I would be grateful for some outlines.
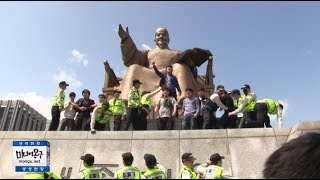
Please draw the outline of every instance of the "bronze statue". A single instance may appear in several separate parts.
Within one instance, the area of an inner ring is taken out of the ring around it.
[[[157,67],[161,72],[165,72],[165,68],[171,64],[173,67],[173,73],[178,79],[183,94],[177,98],[184,96],[184,90],[188,87],[196,89],[200,85],[197,81],[197,70],[196,66],[201,66],[212,55],[210,51],[198,48],[190,49],[185,51],[171,50],[168,45],[170,40],[168,30],[163,27],[158,28],[155,33],[155,38],[156,48],[149,50],[144,50],[142,51],[138,50],[135,44],[129,34],[128,27],[124,30],[120,24],[118,29],[118,33],[121,40],[120,44],[123,62],[128,68],[120,86],[122,92],[121,95],[123,99],[127,99],[128,92],[132,85],[132,80],[138,79],[142,82],[141,91],[145,90],[150,91],[157,88],[159,85],[160,78],[156,74],[153,69],[152,62],[154,61]],[[160,100],[161,93],[159,93],[152,98],[153,106],[159,98]]]

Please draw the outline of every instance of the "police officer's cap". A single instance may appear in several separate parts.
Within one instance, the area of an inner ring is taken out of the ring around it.
[[[116,88],[113,92],[115,95],[115,93],[119,93],[120,95],[121,91],[117,89]]]
[[[240,91],[238,89],[234,89],[231,93],[233,94],[237,94],[240,95]]]
[[[246,89],[244,88],[249,89],[250,89],[250,85],[246,84],[245,83],[241,89]]]
[[[153,164],[156,165],[157,163],[156,157],[154,155],[150,154],[145,154],[144,157],[145,161],[149,164]]]
[[[142,84],[139,80],[133,80],[132,82],[134,86],[136,83]]]
[[[94,156],[91,154],[86,154],[85,156],[81,156],[81,158],[80,159],[84,161],[89,165],[92,165],[94,162]]]
[[[197,160],[197,159],[193,157],[192,153],[184,153],[182,156],[181,160],[182,158],[182,160],[193,161]]]
[[[64,85],[68,86],[70,85],[65,82],[67,81],[62,81],[59,83],[59,87],[60,85]]]
[[[215,162],[216,162],[220,161],[226,157],[222,156],[221,156],[217,153],[213,154],[212,154],[210,158],[210,161]]]

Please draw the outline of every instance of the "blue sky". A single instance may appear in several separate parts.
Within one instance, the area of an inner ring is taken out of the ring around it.
[[[155,29],[161,25],[168,28],[170,35],[170,49],[184,50],[197,47],[211,50],[214,55],[213,71],[216,76],[213,83],[225,85],[227,90],[238,89],[245,83],[249,83],[259,99],[267,97],[283,102],[286,106],[284,117],[284,127],[290,127],[300,121],[309,120],[319,120],[318,109],[320,86],[318,75],[320,67],[320,25],[319,21],[320,13],[320,2],[0,2],[0,56],[2,79],[0,90],[0,98],[17,98],[24,99],[50,119],[50,102],[59,81],[64,78],[71,84],[67,90],[67,94],[72,91],[76,92],[79,98],[83,88],[89,89],[92,93],[91,97],[97,101],[97,97],[102,91],[104,76],[103,60],[107,58],[111,66],[118,76],[122,76],[126,69],[122,62],[117,31],[118,23],[129,28],[129,32],[139,49],[155,46],[153,41]],[[204,74],[206,66],[199,67],[199,74]],[[276,126],[275,120],[271,123]]]

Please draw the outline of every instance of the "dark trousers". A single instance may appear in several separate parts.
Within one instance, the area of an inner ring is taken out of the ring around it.
[[[75,127],[74,129],[78,131],[83,130],[90,130],[90,122],[91,118],[89,117],[88,117],[77,116],[75,120]]]
[[[243,113],[243,117],[242,117],[244,121],[242,124],[242,127],[249,128],[258,128],[263,127],[261,123],[256,120],[256,112],[254,111],[251,111]]]
[[[203,115],[198,115],[198,116],[195,120],[196,125],[196,129],[203,129],[204,120]]]
[[[114,131],[120,131],[121,127],[121,121],[122,115],[115,115],[113,116],[114,118]]]
[[[51,110],[52,120],[50,123],[49,127],[49,131],[56,131],[58,129],[60,118],[60,113],[61,113],[59,109],[59,106],[52,106]]]
[[[236,123],[237,119],[237,116],[236,115],[229,117],[228,114],[230,112],[226,111],[225,112],[220,118],[219,121],[219,128],[223,129],[230,128],[235,128],[237,127]]]
[[[163,118],[158,118],[157,120],[157,124],[158,130],[172,130],[173,128],[174,122],[174,118],[172,117],[161,117]]]
[[[60,131],[64,131],[67,126],[67,131],[73,131],[74,129],[74,119],[67,118],[63,118],[62,123],[60,129]]]
[[[138,129],[136,130],[147,130],[147,119],[148,113],[145,109],[141,108],[139,108],[138,113],[139,119],[140,121],[138,123]]]
[[[268,115],[268,111],[267,104],[265,103],[256,103],[255,107],[254,108],[255,114],[256,112],[256,117],[257,121],[261,124],[261,127],[264,127],[264,123],[266,127],[273,127],[270,124],[270,119]]]
[[[101,124],[97,122],[95,122],[94,130],[95,128],[95,130],[104,131],[106,127],[106,124]]]
[[[125,127],[125,131],[126,129],[127,131],[132,123],[133,130],[137,130],[138,128],[138,122],[140,121],[139,119],[139,115],[138,108],[127,108],[127,123]]]
[[[216,123],[217,121],[215,117],[211,111],[207,110],[203,110],[202,112],[203,120],[203,129],[209,129],[216,128]]]

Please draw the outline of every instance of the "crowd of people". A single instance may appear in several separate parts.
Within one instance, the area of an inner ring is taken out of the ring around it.
[[[177,77],[172,74],[173,69],[172,66],[168,66],[165,73],[161,73],[153,62],[153,67],[156,74],[161,78],[158,88],[151,92],[143,91],[140,95],[139,88],[144,85],[137,79],[132,81],[132,86],[129,92],[127,103],[122,99],[118,98],[121,92],[117,88],[113,92],[113,98],[108,100],[104,94],[100,94],[98,104],[90,98],[90,91],[85,88],[82,92],[82,97],[75,102],[76,93],[72,92],[69,95],[70,101],[64,104],[65,90],[68,85],[65,81],[59,82],[59,88],[54,95],[52,109],[52,120],[49,127],[49,131],[58,130],[60,119],[60,113],[64,110],[64,116],[60,130],[90,130],[93,134],[97,130],[101,131],[106,130],[112,130],[117,131],[121,130],[121,124],[124,123],[124,130],[129,130],[130,126],[135,130],[147,130],[147,117],[153,109],[158,116],[157,121],[158,130],[172,130],[174,126],[174,117],[183,116],[181,129],[185,130],[192,129],[212,129],[235,128],[256,128],[271,127],[270,120],[268,114],[277,115],[278,123],[279,128],[283,126],[282,115],[283,105],[269,98],[257,100],[256,94],[251,90],[250,85],[246,84],[242,87],[243,95],[238,88],[228,93],[223,85],[218,85],[215,92],[206,98],[204,88],[198,88],[196,96],[193,88],[186,88],[181,107],[178,103],[177,90],[180,97],[182,93]],[[160,91],[162,91],[162,96],[156,103],[156,107],[152,109],[151,97]],[[224,113],[220,118],[216,118],[216,111],[222,111],[223,109]],[[242,118],[238,117],[239,112],[243,114]],[[114,123],[110,125],[111,117]]]

